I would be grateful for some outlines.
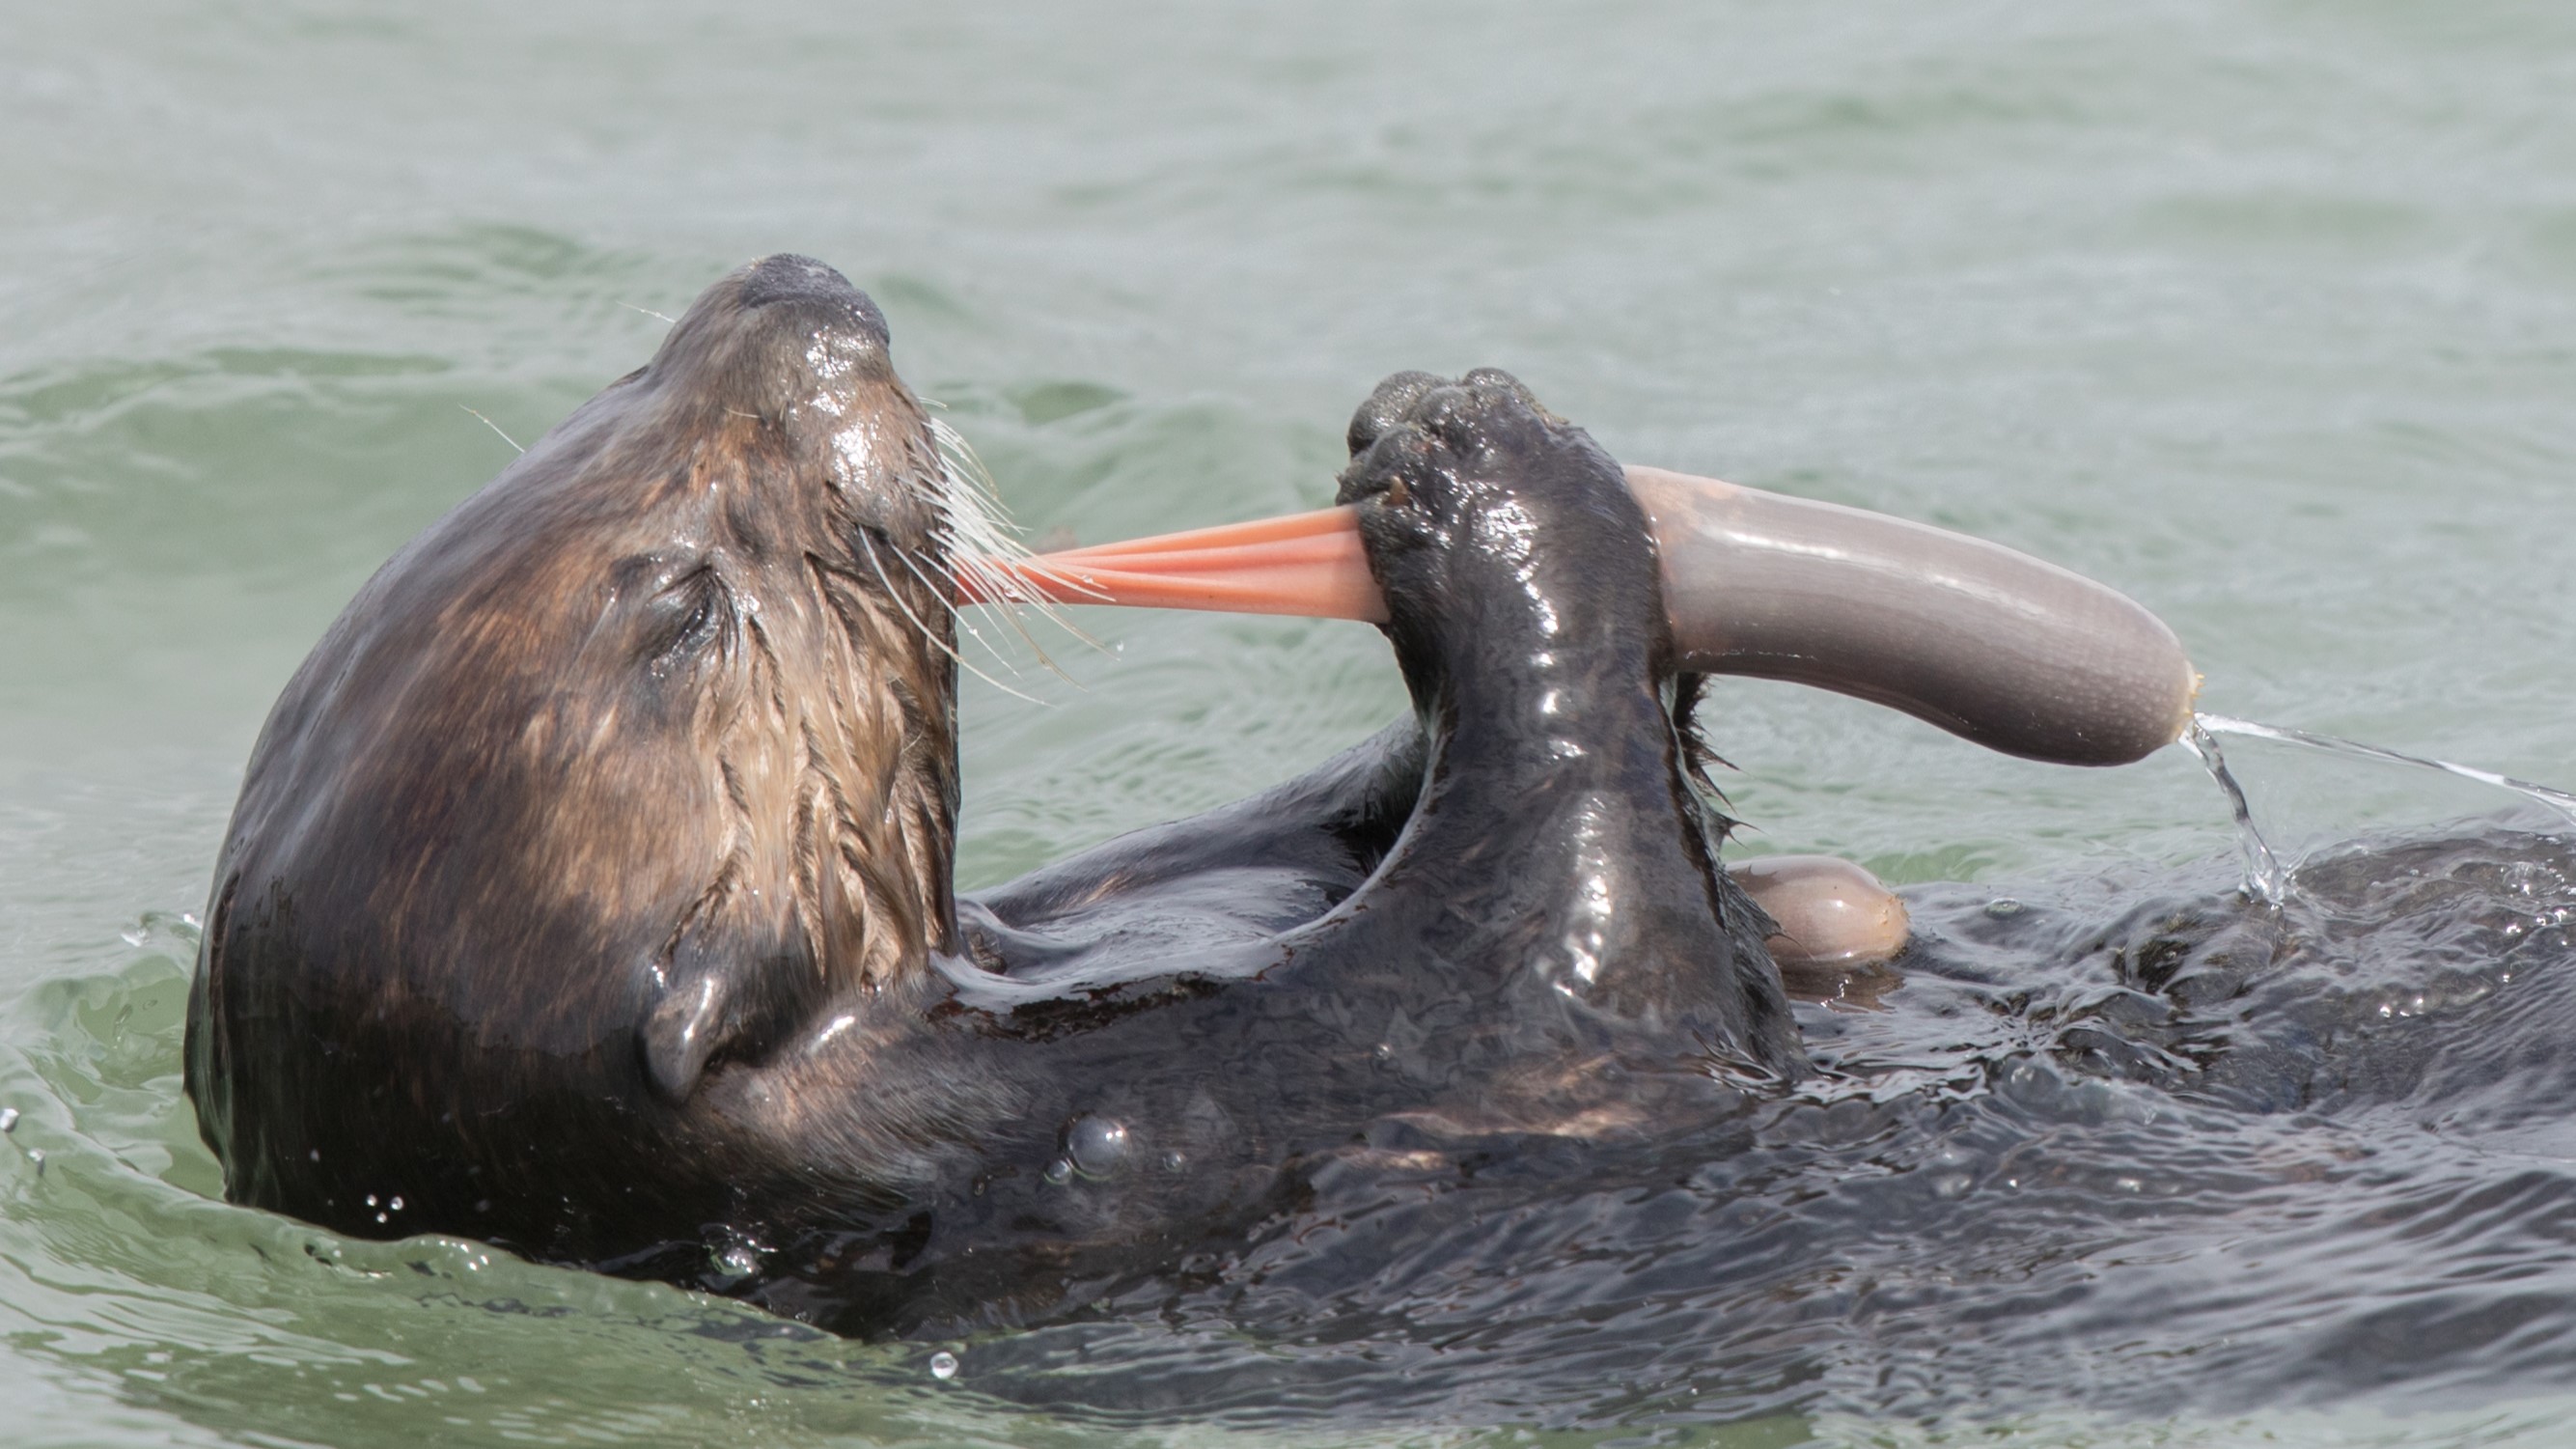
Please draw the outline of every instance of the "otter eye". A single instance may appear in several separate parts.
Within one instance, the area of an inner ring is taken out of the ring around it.
[[[697,653],[727,636],[736,618],[733,597],[711,562],[705,562],[674,578],[653,593],[646,604],[638,653],[658,672]]]

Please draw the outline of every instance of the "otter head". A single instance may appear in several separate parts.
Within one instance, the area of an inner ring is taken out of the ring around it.
[[[863,1015],[880,996],[925,982],[927,957],[955,934],[950,852],[957,797],[951,556],[990,539],[978,492],[890,363],[886,323],[871,301],[823,263],[779,255],[735,271],[691,306],[649,365],[609,387],[395,557],[357,597],[287,688],[256,747],[224,851],[192,1009],[189,1081],[238,1197],[371,1232],[365,1198],[450,1199],[524,1243],[503,1204],[522,1200],[536,1218],[577,1197],[513,1144],[580,1139],[641,1114],[680,1114],[715,1063],[762,1058],[821,1007]],[[374,1146],[413,1130],[455,1140],[456,1179],[420,1182],[420,1152]]]
[[[674,486],[652,513],[664,536],[612,565],[634,573],[638,683],[687,716],[695,755],[721,788],[722,848],[705,883],[647,969],[656,1001],[641,1030],[641,1055],[660,1094],[683,1101],[714,1054],[759,1047],[826,996],[876,991],[913,977],[955,933],[950,877],[956,786],[952,559],[958,542],[990,533],[955,446],[892,371],[887,324],[873,302],[824,263],[788,254],[759,261],[722,280],[689,309],[637,381],[655,395],[655,422],[643,430]]]

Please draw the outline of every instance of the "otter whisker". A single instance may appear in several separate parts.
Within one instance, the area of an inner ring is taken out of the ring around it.
[[[1028,557],[1030,551],[1017,539],[1018,530],[1008,522],[989,472],[963,436],[944,420],[933,417],[927,421],[941,463],[938,502],[944,530],[955,542],[978,552],[1007,557]]]
[[[916,629],[924,640],[944,653],[961,668],[1008,694],[1033,704],[1042,702],[994,678],[963,658],[962,654],[921,620],[905,601],[878,559],[870,533],[862,529],[858,535],[864,554],[888,597]]]
[[[1099,642],[1063,618],[1042,600],[1033,600],[1012,576],[979,554],[957,552],[952,544],[949,555],[953,580],[961,569],[985,599],[1007,601],[998,613],[1043,666],[1069,684],[1081,687],[1051,656],[1019,619],[1019,609],[1035,604],[1050,620],[1082,642],[1101,649]],[[951,613],[967,631],[981,642],[983,637],[952,602]]]
[[[460,408],[480,420],[506,443],[523,455],[526,449],[520,445],[487,416],[469,406],[459,403]]]
[[[953,574],[961,571],[974,580],[984,598],[1007,604],[1002,616],[1047,669],[1072,682],[1018,618],[1020,608],[1034,608],[1053,625],[1097,649],[1100,643],[1068,621],[1052,604],[1032,596],[1026,585],[992,562],[1001,559],[1053,575],[1019,537],[1000,501],[990,474],[963,435],[941,418],[927,419],[941,462],[937,506],[941,520],[936,530]]]
[[[940,599],[950,618],[1016,676],[1018,671],[975,627],[965,614],[943,596],[937,585],[916,561],[909,550],[896,547],[889,543],[889,547],[904,566],[934,597]],[[1061,669],[1055,669],[1059,677],[1064,677]],[[1049,667],[1053,669],[1052,661],[1048,660]],[[958,662],[964,663],[962,656]],[[1045,657],[1041,651],[1041,660]]]

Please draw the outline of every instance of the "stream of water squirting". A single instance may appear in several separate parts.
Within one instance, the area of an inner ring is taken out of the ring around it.
[[[2287,872],[2253,820],[2248,799],[2228,767],[2216,739],[2211,716],[2195,713],[2192,723],[2179,741],[2200,760],[2229,803],[2245,868],[2243,890],[2268,904],[2279,905],[2287,890]]]
[[[2244,789],[2228,768],[2216,737],[2224,735],[2286,743],[2342,757],[2442,773],[2506,791],[2539,804],[2576,825],[2576,794],[2471,766],[2401,752],[2333,736],[2198,711],[2180,742],[2197,756],[2229,802],[2245,864],[2244,892],[2270,905],[2281,905],[2289,889],[2291,872],[2255,823]]]

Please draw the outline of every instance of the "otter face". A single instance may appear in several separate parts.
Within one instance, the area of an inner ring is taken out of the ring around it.
[[[888,327],[874,303],[828,266],[806,258],[782,254],[745,267],[712,286],[676,324],[654,361],[632,379],[663,393],[671,436],[718,442],[727,451],[772,465],[792,490],[822,490],[804,503],[828,503],[838,525],[866,530],[873,538],[927,559],[944,550],[941,523],[946,464],[919,405],[892,371]]]
[[[954,930],[949,861],[956,799],[951,551],[990,532],[964,470],[891,367],[885,321],[867,298],[820,262],[775,256],[728,275],[690,308],[650,364],[609,387],[385,565],[286,688],[256,748],[222,858],[192,1014],[189,1081],[239,1197],[364,1231],[368,1194],[522,1242],[585,1236],[564,1184],[520,1144],[612,1132],[638,1144],[610,1157],[685,1198],[707,1185],[672,1181],[633,1117],[682,1113],[711,1063],[761,1057],[828,1003],[850,1011],[915,978]],[[413,1133],[456,1144],[445,1164],[390,1145]]]
[[[912,974],[954,933],[948,862],[955,802],[953,555],[991,531],[958,457],[893,371],[883,315],[833,269],[807,258],[776,255],[726,277],[691,307],[637,383],[654,401],[653,440],[687,447],[688,492],[672,496],[663,518],[682,547],[632,555],[620,565],[678,563],[678,578],[637,594],[642,612],[682,618],[647,670],[692,717],[692,744],[712,766],[726,806],[721,857],[649,971],[657,998],[643,1029],[643,1055],[656,1091],[673,1103],[685,1101],[711,1057],[757,1051],[839,991],[879,989]],[[746,950],[778,965],[747,965]]]

